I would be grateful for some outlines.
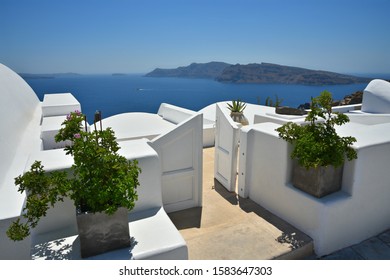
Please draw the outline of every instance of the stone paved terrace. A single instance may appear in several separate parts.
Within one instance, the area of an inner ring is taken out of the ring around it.
[[[193,260],[206,259],[232,260],[247,259],[299,259],[307,257],[313,253],[312,239],[250,200],[241,198],[234,193],[229,192],[215,180],[213,175],[214,165],[214,148],[203,149],[203,207],[189,209],[169,214],[186,241],[189,249],[189,258]]]
[[[319,258],[325,260],[390,260],[390,230],[388,230],[377,236],[368,239],[360,243],[344,249],[338,251],[325,257]],[[312,256],[308,259],[319,259],[315,256]]]
[[[189,249],[189,258],[193,260],[199,260],[216,259],[220,260],[267,259],[318,259],[313,252],[313,241],[306,235],[249,199],[242,199],[234,193],[229,192],[215,180],[213,175],[214,165],[214,148],[203,149],[203,207],[190,209],[172,213],[170,217],[185,239]],[[390,229],[383,234],[320,259],[390,259]]]

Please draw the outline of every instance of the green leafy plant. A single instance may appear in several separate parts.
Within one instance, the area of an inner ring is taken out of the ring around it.
[[[275,102],[269,97],[267,97],[265,102],[265,106],[274,107],[279,107],[283,101],[283,99],[279,98],[276,94],[275,96]]]
[[[27,199],[23,213],[24,223],[19,218],[10,226],[7,232],[8,237],[13,240],[22,240],[30,234],[30,229],[35,227],[41,218],[47,214],[48,209],[58,201],[63,201],[64,197],[69,197],[73,200],[76,207],[82,212],[104,212],[108,214],[114,214],[119,207],[124,207],[129,210],[133,209],[138,198],[136,189],[139,185],[138,176],[141,171],[136,160],[129,161],[124,157],[118,154],[119,147],[112,129],[96,129],[92,131],[86,131],[82,126],[86,127],[86,121],[84,115],[77,111],[71,113],[63,123],[63,126],[55,137],[56,142],[71,140],[72,145],[66,146],[64,150],[73,157],[74,161],[70,174],[64,171],[45,172],[41,162],[37,161],[33,163],[29,171],[15,178],[15,184],[19,187],[18,192],[27,191]]]
[[[246,107],[246,103],[238,99],[239,100],[233,100],[231,105],[228,102],[227,106],[229,110],[233,113],[243,113]]]
[[[297,159],[300,165],[308,169],[312,167],[325,166],[331,165],[337,167],[342,165],[346,159],[351,160],[357,158],[357,152],[350,146],[357,140],[353,137],[341,137],[336,133],[335,125],[342,125],[349,122],[349,118],[345,114],[339,113],[332,113],[332,104],[333,102],[331,93],[327,91],[323,91],[318,97],[312,99],[311,106],[311,110],[306,118],[307,124],[302,126],[295,123],[289,122],[275,130],[279,132],[279,137],[294,145],[291,157]]]

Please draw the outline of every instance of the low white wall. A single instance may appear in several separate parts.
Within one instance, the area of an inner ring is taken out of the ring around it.
[[[216,109],[217,103],[226,116],[230,116],[230,111],[227,105],[232,103],[232,101],[223,101],[216,103],[212,104],[198,111],[198,112],[203,114],[204,118],[204,123],[203,127],[204,129],[204,133],[203,137],[204,147],[210,147],[215,145]],[[244,114],[250,124],[262,122],[269,122],[271,118],[268,115],[264,121],[263,117],[267,114],[272,114],[275,112],[275,108],[266,106],[258,105],[254,104],[246,103],[246,107],[244,111]],[[279,122],[281,123],[287,122],[283,120]],[[275,118],[277,123],[279,121]]]
[[[211,123],[213,124],[204,124],[203,127],[203,146],[204,148],[209,147],[211,147],[215,145],[215,123]]]
[[[195,114],[196,114],[196,112],[180,107],[165,103],[162,103],[160,106],[157,114],[161,116],[162,118],[175,124],[177,124],[187,119]]]
[[[188,259],[188,253],[186,243],[162,207],[161,174],[160,160],[157,153],[148,143],[147,139],[140,139],[120,142],[120,154],[129,160],[137,159],[142,171],[139,176],[140,185],[137,189],[138,199],[135,204],[135,208],[128,214],[131,237],[134,241],[131,249],[116,250],[90,258],[93,259]],[[33,259],[80,259],[79,248],[79,241],[77,235],[76,214],[73,202],[67,199],[64,203],[57,203],[40,222],[38,226],[33,232],[31,240],[33,250],[32,255]],[[69,168],[72,162],[71,157],[65,155],[64,150],[52,150],[39,152],[33,157],[43,160],[47,170],[61,170]]]
[[[384,123],[389,123],[390,121],[390,114],[365,114],[360,111],[358,112],[354,112],[346,113],[346,114],[349,118],[351,122],[356,123],[367,125],[372,125]]]
[[[184,121],[197,114],[201,113],[203,114],[202,110],[197,112],[180,107],[165,103],[162,103],[160,106],[157,114],[163,118],[163,119],[175,124],[178,124]],[[212,118],[210,119],[205,116],[203,118],[203,147],[209,147],[214,146],[215,138],[215,109],[213,110],[210,106],[206,111]]]
[[[360,110],[362,106],[362,104],[354,104],[350,105],[336,106],[332,107],[332,112],[346,113],[352,111],[356,110]]]
[[[16,241],[10,240],[6,234],[6,232],[9,227],[18,217],[13,217],[15,218],[3,219],[0,220],[0,260],[27,260],[31,259],[30,253],[31,245],[31,236],[22,241]]]
[[[358,129],[354,124],[340,133],[344,134],[352,132],[358,140],[355,146],[358,154],[358,159],[345,164],[344,170],[342,191],[327,196],[321,199],[315,198],[291,186],[291,176],[292,160],[290,159],[291,145],[279,138],[275,129],[280,125],[272,123],[263,123],[246,128],[242,132],[240,152],[239,189],[240,195],[248,197],[254,201],[293,225],[313,238],[316,253],[320,256],[326,255],[344,247],[357,243],[383,231],[390,227],[390,184],[390,173],[388,168],[390,156],[390,124],[385,124],[368,127],[362,126]]]

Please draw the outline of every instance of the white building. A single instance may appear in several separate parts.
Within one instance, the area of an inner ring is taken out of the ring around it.
[[[129,113],[113,116],[103,120],[104,127],[111,126],[115,132],[121,147],[121,153],[129,159],[138,158],[142,171],[140,178],[139,199],[134,210],[129,213],[129,228],[137,243],[130,249],[116,251],[95,257],[110,259],[187,259],[188,255],[186,243],[165,213],[202,206],[202,148],[215,145],[215,178],[230,191],[235,191],[242,197],[248,197],[308,235],[314,240],[315,251],[320,257],[368,238],[390,228],[390,83],[380,80],[373,80],[366,88],[361,109],[356,110],[356,105],[333,109],[348,113],[351,122],[337,130],[342,135],[354,136],[357,140],[354,146],[359,158],[345,164],[341,191],[320,199],[312,197],[293,187],[291,183],[291,145],[279,138],[275,129],[287,121],[304,122],[304,117],[275,114],[274,108],[248,104],[245,114],[250,124],[244,127],[232,121],[225,102],[213,104],[197,112],[162,103],[157,114]],[[21,242],[10,241],[5,233],[11,222],[21,216],[26,195],[18,193],[14,183],[14,178],[26,171],[34,160],[40,159],[47,170],[63,170],[71,167],[72,161],[62,150],[64,143],[54,143],[53,138],[66,114],[82,107],[70,93],[47,95],[41,103],[33,91],[22,78],[5,66],[0,64],[0,104],[1,108],[0,129],[0,149],[1,153],[0,170],[0,259],[34,259],[56,257],[61,250],[69,248],[61,253],[63,257],[77,259],[77,227],[75,221],[75,210],[71,200],[57,205],[32,233],[30,237]],[[159,225],[159,231],[155,231],[155,225]]]

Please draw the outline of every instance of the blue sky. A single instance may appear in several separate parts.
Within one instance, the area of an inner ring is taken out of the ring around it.
[[[234,64],[260,63],[265,62],[345,73],[390,73],[390,0],[289,0],[143,0],[0,0],[0,62],[18,72],[35,73],[75,72],[82,73],[145,73],[157,68],[174,68],[196,62],[222,61]]]

